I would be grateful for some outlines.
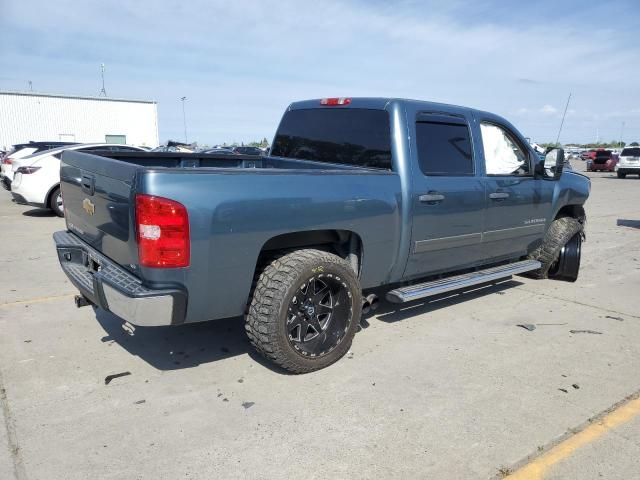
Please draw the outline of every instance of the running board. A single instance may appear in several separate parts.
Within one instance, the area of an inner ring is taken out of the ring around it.
[[[403,303],[469,287],[498,280],[509,278],[513,275],[535,270],[541,268],[541,263],[536,260],[525,260],[522,261],[465,274],[409,286],[392,290],[386,294],[386,298],[389,302],[396,303]]]

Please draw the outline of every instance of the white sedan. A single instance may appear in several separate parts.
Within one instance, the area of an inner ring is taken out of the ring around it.
[[[79,144],[53,149],[35,154],[14,161],[12,166],[13,180],[11,184],[11,191],[16,203],[30,205],[41,208],[47,208],[52,210],[60,217],[64,216],[63,202],[60,190],[60,157],[65,150],[73,150],[89,153],[93,151],[122,152],[146,152],[143,148],[126,145],[114,144]]]

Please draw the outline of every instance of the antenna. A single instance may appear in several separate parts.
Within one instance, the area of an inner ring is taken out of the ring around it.
[[[560,136],[563,126],[565,118],[569,104],[571,96],[571,92],[568,97],[567,101],[562,118],[562,119],[558,134],[556,141],[556,145],[559,144],[559,140]]]
[[[99,93],[99,96],[102,96],[107,97],[107,94],[105,88],[105,80],[104,76],[105,70],[105,64],[103,63],[102,62],[100,66],[101,70],[101,73],[102,87]]]
[[[183,114],[184,132],[185,139],[185,143],[188,143],[187,136],[187,130],[186,117],[185,106],[185,102],[187,99],[186,95],[180,98],[180,99],[182,103]]]

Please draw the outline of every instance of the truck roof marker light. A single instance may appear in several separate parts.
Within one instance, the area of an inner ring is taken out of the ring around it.
[[[341,97],[333,97],[331,98],[324,98],[320,100],[320,104],[322,105],[329,106],[334,106],[349,105],[351,102],[351,98]]]

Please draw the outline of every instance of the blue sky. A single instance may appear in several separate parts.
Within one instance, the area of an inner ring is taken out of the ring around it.
[[[152,99],[158,102],[161,140],[183,139],[181,97],[185,95],[189,140],[209,144],[271,138],[283,111],[291,101],[328,96],[394,96],[439,101],[484,109],[506,116],[526,135],[539,142],[555,140],[568,93],[573,94],[561,140],[583,142],[618,139],[624,122],[623,141],[640,141],[640,3],[636,0],[607,2],[547,0],[538,2],[482,1],[341,1],[335,0],[221,1],[33,0],[0,0],[0,89],[26,90],[31,79],[35,91],[97,95],[100,89],[99,64],[105,62],[107,94],[118,97]]]

